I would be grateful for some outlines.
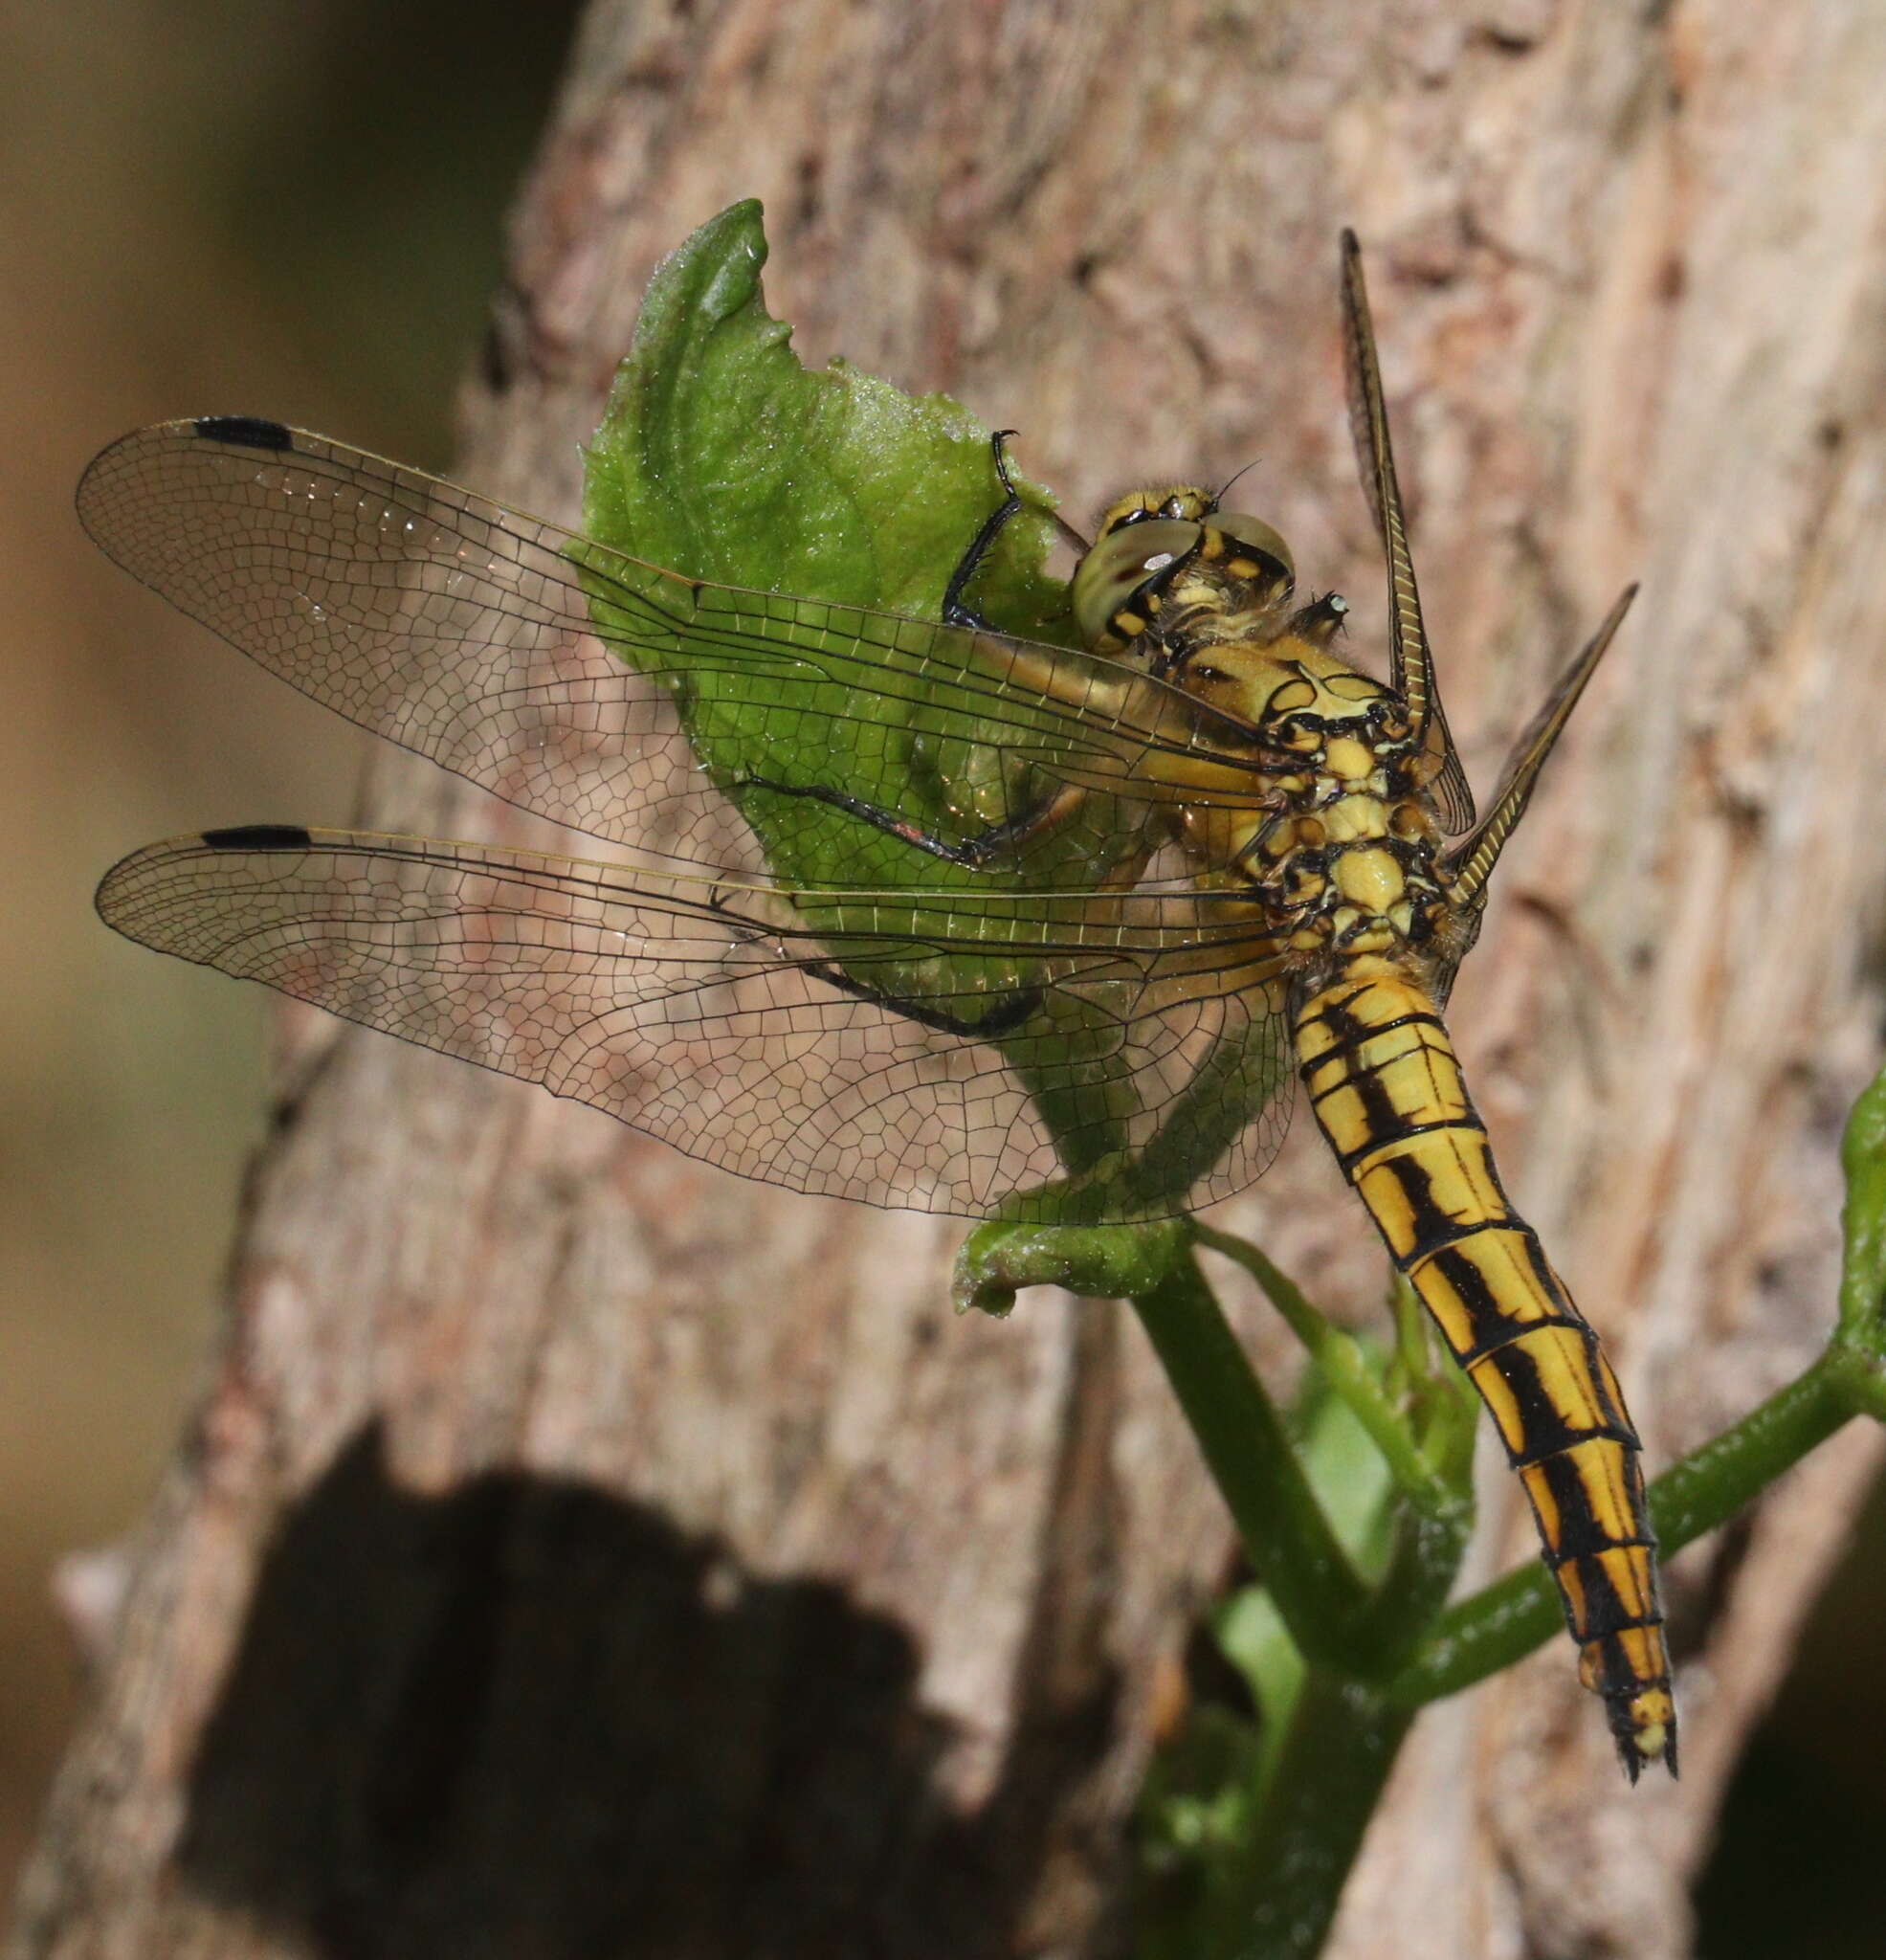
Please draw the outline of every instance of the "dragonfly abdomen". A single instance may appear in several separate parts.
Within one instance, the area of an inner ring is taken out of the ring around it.
[[[1302,1000],[1294,1016],[1299,1065],[1319,1124],[1405,1275],[1485,1402],[1530,1499],[1550,1570],[1581,1653],[1581,1679],[1603,1697],[1630,1775],[1660,1757],[1675,1770],[1675,1725],[1652,1531],[1638,1459],[1641,1447],[1597,1337],[1501,1188],[1485,1130],[1472,1105],[1447,1032],[1425,991],[1389,961],[1366,958],[1346,963],[1339,977]]]

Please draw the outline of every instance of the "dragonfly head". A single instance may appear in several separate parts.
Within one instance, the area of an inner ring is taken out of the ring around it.
[[[1190,567],[1219,593],[1226,608],[1276,605],[1289,595],[1294,584],[1293,555],[1281,536],[1262,520],[1241,513],[1219,512],[1213,495],[1198,486],[1173,485],[1137,491],[1120,499],[1102,514],[1095,543],[1075,570],[1072,594],[1077,627],[1089,645],[1108,651],[1125,647],[1156,626],[1168,589],[1180,573]]]

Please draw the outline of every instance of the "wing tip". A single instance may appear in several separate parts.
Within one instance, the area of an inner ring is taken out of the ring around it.
[[[94,909],[107,925],[145,944],[152,941],[127,922],[127,907],[144,892],[146,876],[154,867],[172,866],[206,851],[214,854],[301,854],[317,848],[314,835],[304,827],[276,824],[257,824],[213,830],[147,844],[126,855],[107,870],[94,893]]]

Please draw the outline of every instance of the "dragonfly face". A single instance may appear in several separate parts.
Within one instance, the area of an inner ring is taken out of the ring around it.
[[[1098,651],[1115,652],[1131,645],[1162,647],[1185,631],[1176,615],[1197,606],[1209,612],[1267,615],[1287,600],[1295,580],[1290,549],[1276,531],[1258,518],[1218,511],[1214,498],[1198,486],[1179,485],[1132,493],[1112,504],[1102,516],[1098,538],[1076,569],[1070,597],[1081,635]]]
[[[1479,824],[1441,710],[1409,556],[1355,245],[1342,259],[1353,425],[1390,578],[1387,682],[1342,663],[1339,599],[1294,606],[1291,552],[1273,528],[1186,484],[1133,495],[1111,508],[1072,592],[1091,651],[689,577],[330,440],[247,416],[170,423],[125,437],[92,463],[78,495],[86,528],[126,568],[312,698],[523,807],[620,846],[634,862],[575,860],[507,847],[263,823],[151,845],[112,869],[98,895],[106,922],[144,943],[269,985],[389,1034],[550,1087],[747,1176],[880,1203],[1054,1222],[1165,1216],[1242,1189],[1270,1162],[1289,1114],[1293,1058],[1339,1163],[1492,1411],[1527,1490],[1590,1684],[1603,1694],[1629,1770],[1675,1752],[1675,1728],[1635,1437],[1590,1329],[1501,1189],[1437,1012],[1539,768],[1624,612],[1618,605],[1520,744],[1490,814]],[[960,595],[1008,504],[974,542],[948,591]]]

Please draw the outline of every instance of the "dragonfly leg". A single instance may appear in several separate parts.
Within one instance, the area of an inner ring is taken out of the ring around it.
[[[982,869],[999,858],[1013,855],[1067,818],[1084,799],[1087,791],[1074,785],[1060,785],[1014,817],[961,841],[948,840],[865,800],[824,785],[791,786],[750,774],[740,779],[737,787],[743,791],[756,789],[786,796],[823,802],[932,856],[965,868]]]
[[[997,431],[990,441],[994,465],[1007,496],[1004,501],[984,523],[950,576],[943,599],[943,619],[948,625],[983,632],[995,631],[989,623],[965,603],[962,597],[1003,528],[1024,508],[1011,477],[1005,443],[1015,430]]]
[[[803,962],[802,970],[854,997],[873,1003],[935,1031],[967,1038],[987,1039],[1014,1030],[1031,1017],[1042,1002],[1043,990],[1034,987],[994,999],[986,1012],[975,1017],[956,1015],[923,1002],[872,987],[852,977],[836,966],[822,962]]]

